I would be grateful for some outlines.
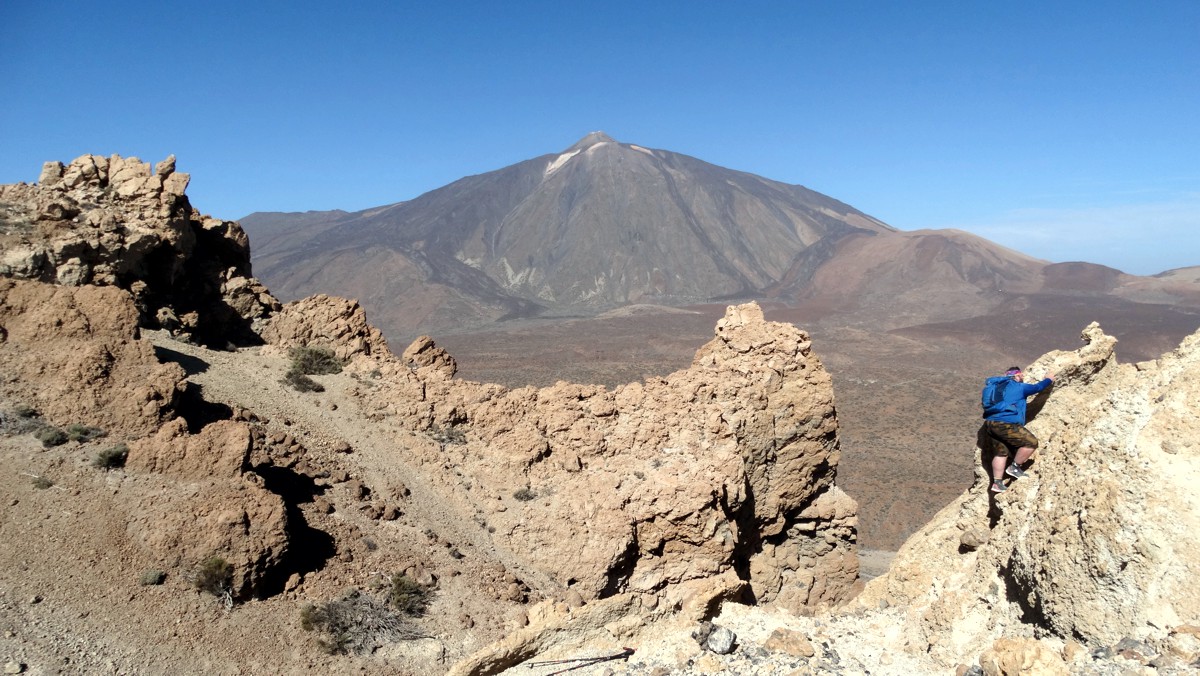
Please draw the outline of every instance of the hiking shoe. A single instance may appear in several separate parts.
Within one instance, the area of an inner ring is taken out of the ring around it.
[[[1006,474],[1011,477],[1015,479],[1019,479],[1025,477],[1026,473],[1017,465],[1015,463],[1006,467]]]
[[[991,485],[990,492],[995,493],[1000,493],[1005,491],[1006,487],[1002,480],[994,480]]]

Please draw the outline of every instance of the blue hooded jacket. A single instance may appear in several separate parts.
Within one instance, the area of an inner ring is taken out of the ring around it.
[[[983,419],[1022,425],[1026,424],[1026,398],[1044,390],[1054,382],[1048,378],[1034,384],[1019,383],[1006,375],[989,378],[981,396],[984,410]],[[999,399],[989,404],[989,399],[993,396]],[[995,395],[989,395],[989,391],[994,389]]]

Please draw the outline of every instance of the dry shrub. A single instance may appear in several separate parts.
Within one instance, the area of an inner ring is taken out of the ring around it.
[[[341,598],[320,604],[307,604],[301,609],[300,622],[302,628],[307,631],[318,631],[324,635],[318,639],[319,646],[329,654],[360,654],[372,652],[388,643],[426,637],[405,622],[401,616],[386,603],[353,588]]]
[[[329,348],[305,346],[289,348],[288,354],[292,361],[291,369],[307,375],[335,374],[341,372],[344,365]]]

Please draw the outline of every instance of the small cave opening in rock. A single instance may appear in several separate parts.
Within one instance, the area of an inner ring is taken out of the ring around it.
[[[638,554],[639,548],[636,531],[632,533],[628,544],[615,563],[608,571],[606,584],[599,594],[600,600],[624,592],[638,562]]]
[[[741,601],[749,605],[757,605],[758,599],[749,583],[751,579],[751,560],[754,555],[762,551],[763,543],[755,518],[755,496],[753,488],[748,478],[743,483],[745,498],[739,511],[732,515],[740,538],[734,550],[731,563],[739,579],[746,582]],[[730,510],[723,504],[727,516]]]

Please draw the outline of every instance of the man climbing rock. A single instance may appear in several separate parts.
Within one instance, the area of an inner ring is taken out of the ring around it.
[[[1024,384],[1021,367],[1010,367],[1003,376],[988,378],[983,389],[981,399],[984,421],[983,426],[984,438],[988,440],[992,454],[991,463],[992,481],[990,491],[994,493],[1003,492],[1006,488],[1004,481],[1006,474],[1015,479],[1025,476],[1023,467],[1038,446],[1039,441],[1026,427],[1026,398],[1045,390],[1053,383],[1054,374],[1048,374],[1046,378],[1035,384]],[[1013,448],[1016,452],[1010,465],[1008,461]]]

